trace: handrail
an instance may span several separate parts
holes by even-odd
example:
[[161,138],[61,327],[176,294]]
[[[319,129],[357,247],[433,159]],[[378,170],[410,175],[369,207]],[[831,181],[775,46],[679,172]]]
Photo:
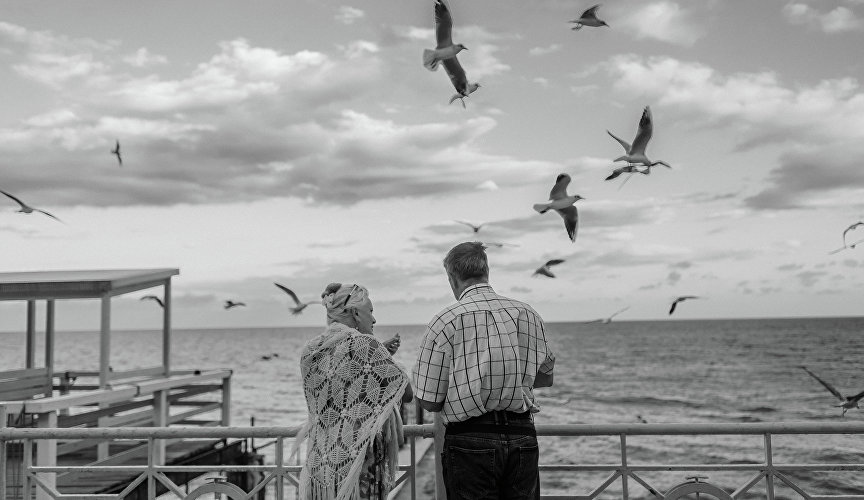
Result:
[[[802,422],[774,422],[776,423],[660,424],[537,424],[536,429],[538,436],[556,436],[649,435],[726,435],[799,434],[864,434],[864,422],[844,422],[824,423]],[[43,439],[159,439],[179,437],[202,438],[241,438],[246,437],[263,438],[294,437],[301,426],[239,427],[225,427],[205,428],[189,426],[173,426],[164,428],[142,427],[104,428],[0,428],[0,440]],[[406,435],[428,438],[434,437],[433,424],[404,425]]]

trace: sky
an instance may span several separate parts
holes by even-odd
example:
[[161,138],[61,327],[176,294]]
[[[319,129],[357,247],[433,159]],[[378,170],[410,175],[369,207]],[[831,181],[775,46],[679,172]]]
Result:
[[[490,281],[497,292],[529,303],[548,321],[588,321],[628,307],[616,320],[693,319],[806,316],[859,316],[864,314],[864,246],[844,249],[843,230],[864,218],[864,0],[692,2],[625,0],[603,4],[597,12],[611,27],[571,30],[569,22],[591,4],[565,0],[450,0],[454,41],[469,47],[458,56],[470,80],[482,84],[461,106],[444,71],[423,68],[422,50],[434,47],[433,1],[152,1],[82,0],[0,3],[0,78],[4,82],[0,126],[0,188],[59,218],[19,213],[12,199],[0,199],[0,272],[45,270],[179,268],[173,283],[173,325],[178,328],[323,326],[323,309],[316,304],[292,317],[289,298],[272,284],[283,283],[307,301],[315,301],[330,281],[367,285],[380,324],[422,324],[454,300],[441,263],[448,249],[465,240],[507,244],[489,247]],[[605,181],[622,149],[606,131],[632,141],[644,106],[650,106],[655,125],[647,156],[672,165],[626,180]],[[531,205],[545,201],[559,173],[571,175],[570,194],[580,194],[578,239],[571,243],[557,213],[537,214]],[[115,298],[111,321],[115,328],[160,328],[162,316],[155,302],[138,300],[155,289]],[[59,328],[98,328],[98,303],[64,300],[56,306]],[[24,328],[24,303],[0,303],[0,331]],[[553,269],[557,278],[532,277],[533,270],[553,257],[566,260]],[[679,295],[699,295],[668,316],[669,304]],[[846,235],[848,243],[864,239],[864,225]],[[227,299],[246,302],[246,308],[222,309]],[[476,235],[458,220],[486,224]],[[123,166],[109,151],[120,141]]]

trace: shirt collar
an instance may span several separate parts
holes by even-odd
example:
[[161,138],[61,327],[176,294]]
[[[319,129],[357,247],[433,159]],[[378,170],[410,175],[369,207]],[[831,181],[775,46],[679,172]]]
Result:
[[485,292],[493,292],[492,286],[487,283],[478,283],[468,287],[463,291],[458,300],[460,301],[464,298],[468,296],[477,294]]

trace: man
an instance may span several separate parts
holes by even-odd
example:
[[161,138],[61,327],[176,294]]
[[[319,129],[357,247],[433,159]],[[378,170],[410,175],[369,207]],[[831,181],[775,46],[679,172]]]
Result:
[[478,242],[466,242],[453,247],[443,261],[452,291],[458,302],[439,313],[428,324],[421,342],[421,350],[413,372],[415,395],[424,409],[441,414],[446,427],[443,455],[443,473],[448,500],[538,499],[540,495],[538,463],[539,452],[532,414],[538,411],[532,388],[552,386],[554,356],[547,345],[544,324],[539,315],[527,304],[498,295],[488,283],[488,265],[484,246]]

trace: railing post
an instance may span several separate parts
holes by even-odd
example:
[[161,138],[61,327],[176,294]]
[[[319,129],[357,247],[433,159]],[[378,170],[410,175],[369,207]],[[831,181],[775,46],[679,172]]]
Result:
[[622,494],[623,500],[628,500],[629,496],[628,482],[629,474],[627,458],[626,441],[626,434],[622,433],[620,436],[621,460],[622,466],[621,474],[622,486]]
[[[56,439],[42,439],[37,444],[36,466],[56,466],[56,461],[57,443]],[[57,412],[40,413],[38,416],[38,428],[57,428]],[[45,473],[39,477],[47,486],[54,487],[56,484],[56,473]],[[37,487],[36,492],[36,500],[49,500],[53,497],[41,487]]]
[[22,458],[22,498],[28,500],[32,498],[32,493],[30,476],[32,464],[32,441],[24,438],[22,448],[23,453]]
[[[168,390],[160,390],[153,393],[153,426],[159,428],[168,426],[168,418],[169,412],[167,396]],[[165,453],[165,440],[161,439],[157,439],[152,445],[153,449],[153,460],[156,465],[165,465],[166,454]]]
[[223,378],[222,385],[221,421],[221,425],[226,427],[230,425],[231,395],[231,376]]
[[445,429],[442,417],[440,412],[434,412],[434,450],[436,485],[435,490],[435,496],[436,500],[447,500],[446,490],[443,477],[443,465],[440,458],[444,448]]
[[773,456],[771,434],[766,432],[764,436],[766,459],[766,472],[765,470],[767,500],[774,500],[774,477]]
[[284,500],[284,442],[282,437],[277,437],[275,445],[275,463],[276,469],[275,478],[276,482],[275,486],[276,492],[276,500]]
[[156,442],[154,438],[148,438],[147,447],[147,496],[148,500],[156,500],[156,482],[155,473],[153,468],[155,464],[155,444]]
[[[6,500],[6,486],[7,454],[6,441],[0,440],[0,500]],[[0,429],[5,428],[7,419],[5,406],[0,405]]]

